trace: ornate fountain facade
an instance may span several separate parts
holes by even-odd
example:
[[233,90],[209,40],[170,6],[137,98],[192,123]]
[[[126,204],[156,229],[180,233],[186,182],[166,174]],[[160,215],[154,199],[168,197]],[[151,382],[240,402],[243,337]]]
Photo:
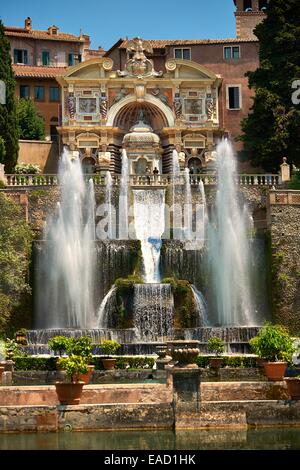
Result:
[[[145,171],[147,166],[151,174],[155,167],[162,173],[171,173],[172,149],[177,148],[181,167],[188,166],[198,168],[203,172],[209,166],[214,154],[215,141],[223,134],[219,124],[219,112],[218,93],[222,81],[220,77],[201,65],[190,60],[178,59],[170,59],[161,64],[162,70],[154,70],[153,61],[147,58],[147,54],[152,54],[152,49],[148,42],[135,38],[127,43],[127,60],[122,70],[114,70],[113,60],[107,57],[88,60],[69,69],[66,74],[58,79],[62,88],[62,124],[59,130],[63,142],[74,155],[78,155],[90,174],[95,170],[101,172],[109,170],[113,173],[120,174],[121,166],[120,148],[127,148],[130,161],[130,174],[137,174]],[[145,125],[144,132],[139,124],[141,111]],[[135,124],[138,124],[134,136],[127,135]],[[150,128],[152,135],[147,135]]]

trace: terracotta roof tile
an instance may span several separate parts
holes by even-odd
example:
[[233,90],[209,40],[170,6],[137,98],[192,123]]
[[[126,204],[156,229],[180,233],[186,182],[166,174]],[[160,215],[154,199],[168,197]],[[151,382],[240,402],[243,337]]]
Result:
[[16,77],[40,78],[54,78],[57,76],[62,75],[66,71],[67,67],[51,67],[39,66],[17,65],[13,65],[13,70]]
[[78,42],[83,43],[85,38],[76,36],[71,34],[58,32],[56,35],[49,35],[48,31],[42,30],[31,30],[29,31],[23,28],[12,27],[7,25],[4,29],[5,29],[5,35],[10,36],[35,39],[40,39],[57,41],[61,41]]
[[[227,38],[225,39],[213,39],[191,40],[187,39],[183,40],[182,39],[178,40],[145,40],[144,42],[151,45],[154,49],[163,48],[167,46],[182,46],[195,45],[218,44],[231,43],[254,42],[258,42],[258,39],[254,38]],[[119,46],[119,48],[126,48],[129,40],[124,40]]]

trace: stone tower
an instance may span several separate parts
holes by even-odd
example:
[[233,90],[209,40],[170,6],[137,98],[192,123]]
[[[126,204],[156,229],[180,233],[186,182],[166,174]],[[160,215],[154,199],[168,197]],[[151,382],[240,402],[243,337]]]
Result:
[[235,18],[236,16],[236,34],[237,38],[257,38],[253,33],[254,28],[264,19],[265,15],[265,11],[267,7],[268,0],[233,0],[236,7]]

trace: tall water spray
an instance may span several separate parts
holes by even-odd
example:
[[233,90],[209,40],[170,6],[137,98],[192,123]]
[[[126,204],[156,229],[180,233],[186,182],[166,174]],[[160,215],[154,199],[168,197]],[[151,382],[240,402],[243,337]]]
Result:
[[121,178],[119,198],[119,239],[122,240],[128,239],[128,184],[129,170],[128,159],[127,154],[125,148],[122,151],[122,163]]
[[87,186],[84,180],[81,164],[78,158],[70,158],[68,151],[64,150],[59,163],[60,201],[57,205],[56,214],[47,221],[44,236],[45,241],[42,248],[37,284],[37,293],[39,297],[37,308],[37,328],[90,328],[94,326],[94,310],[93,306],[94,284],[94,258],[95,222],[94,217],[95,203],[92,179]]
[[185,193],[184,216],[184,237],[187,241],[192,239],[192,220],[193,216],[192,203],[192,195],[191,188],[190,173],[189,168],[185,168],[184,172],[185,184]]
[[209,254],[212,270],[212,276],[217,309],[217,323],[221,326],[241,326],[245,325],[250,326],[255,325],[256,321],[251,297],[250,278],[251,254],[251,240],[250,236],[251,220],[246,206],[240,203],[236,178],[236,165],[232,147],[227,140],[223,140],[217,147],[217,165],[218,187],[216,198],[215,211],[209,232],[210,242]]
[[160,272],[159,268],[160,260],[160,255],[162,240],[162,236],[165,229],[165,190],[156,190],[134,190],[134,220],[136,237],[141,241],[141,247],[143,259],[144,271],[144,279],[146,283],[156,283],[160,282]]
[[108,239],[112,239],[114,238],[113,233],[113,216],[112,211],[113,213],[112,196],[112,192],[113,182],[112,177],[110,171],[106,171],[106,188],[105,201],[107,213],[108,224],[107,237]]
[[183,235],[182,214],[182,209],[181,204],[177,202],[180,180],[180,169],[179,158],[178,153],[176,149],[174,149],[172,155],[172,210],[173,224],[172,222],[173,228],[173,238],[181,239]]

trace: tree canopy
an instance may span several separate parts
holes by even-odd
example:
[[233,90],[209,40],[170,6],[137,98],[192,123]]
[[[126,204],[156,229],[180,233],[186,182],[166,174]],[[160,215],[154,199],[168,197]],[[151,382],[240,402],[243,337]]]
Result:
[[0,295],[0,332],[13,320],[13,323],[18,323],[18,319],[11,319],[11,315],[19,311],[20,304],[23,300],[23,296],[29,293],[30,289],[27,281],[28,275],[28,269],[32,237],[32,233],[22,213],[22,209],[3,193],[0,192]]
[[10,50],[10,44],[4,33],[4,27],[2,22],[0,19],[0,79],[5,83],[6,91],[6,101],[4,104],[0,104],[0,136],[3,139],[5,147],[5,152],[0,152],[0,163],[5,163],[5,170],[7,173],[11,173],[17,161],[18,157],[19,144],[18,143],[18,131],[16,107],[15,92],[15,81],[11,63]]
[[296,91],[292,87],[295,80],[300,79],[300,0],[269,0],[266,19],[255,28],[254,32],[259,40],[260,46],[259,56],[260,60],[260,66],[256,71],[248,73],[249,81],[249,86],[255,90],[255,95],[251,113],[242,121],[242,128],[244,135],[240,137],[244,143],[245,155],[255,166],[260,165],[267,171],[278,171],[279,166],[282,162],[283,157],[287,157],[289,163],[298,166],[300,162],[300,105],[292,102],[292,94]]
[[19,99],[17,106],[17,112],[19,132],[20,139],[31,140],[43,140],[45,137],[45,124],[43,119],[38,113],[31,99]]

